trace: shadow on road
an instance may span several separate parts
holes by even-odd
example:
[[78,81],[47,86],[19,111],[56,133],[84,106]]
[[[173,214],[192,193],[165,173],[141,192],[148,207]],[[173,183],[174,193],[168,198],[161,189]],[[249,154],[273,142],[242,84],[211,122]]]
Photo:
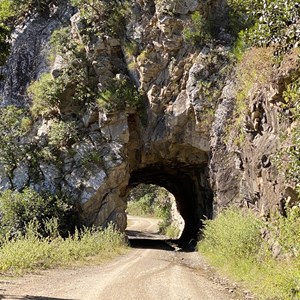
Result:
[[[6,299],[23,300],[70,300],[70,298],[67,299],[61,298],[46,297],[40,296],[28,296],[30,295],[25,296],[7,295],[1,295],[0,293],[0,299]],[[72,299],[75,300],[77,299]]]
[[133,239],[129,238],[129,243],[132,248],[151,249],[156,249],[169,251],[173,251],[176,250],[165,241],[167,240],[151,239],[144,238],[140,239]]

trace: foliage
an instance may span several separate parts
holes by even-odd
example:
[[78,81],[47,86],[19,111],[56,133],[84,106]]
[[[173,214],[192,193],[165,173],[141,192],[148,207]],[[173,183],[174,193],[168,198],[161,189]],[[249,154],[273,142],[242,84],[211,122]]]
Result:
[[61,97],[65,87],[65,83],[62,76],[58,79],[54,79],[51,74],[47,73],[41,76],[40,79],[32,83],[31,84],[28,89],[29,94],[32,96],[32,102],[31,111],[34,116],[46,116],[55,113],[60,113]]
[[300,207],[296,206],[288,207],[288,205],[285,209],[286,217],[282,215],[277,212],[273,215],[271,220],[267,224],[268,228],[273,240],[277,241],[281,251],[281,255],[285,255],[296,258],[300,259]]
[[172,239],[175,239],[179,237],[180,233],[180,229],[176,226],[171,224],[172,225],[167,226],[165,230],[164,229],[164,234],[168,237]]
[[130,191],[128,205],[128,213],[133,215],[150,216],[154,216],[158,217],[163,218],[165,205],[165,201],[169,202],[168,196],[169,192],[165,189],[161,187],[154,185],[140,184],[135,188]]
[[26,234],[23,236],[18,236],[13,239],[3,239],[0,249],[0,271],[6,273],[19,274],[38,269],[46,269],[61,266],[67,266],[76,264],[85,263],[92,260],[93,263],[100,262],[125,252],[126,247],[123,236],[111,226],[104,230],[93,228],[89,229],[85,228],[81,230],[76,230],[75,234],[64,239],[56,233],[58,231],[56,218],[46,221],[44,227],[50,229],[49,236],[43,239],[39,233],[39,227],[35,221],[31,221],[26,228]]
[[127,4],[123,1],[118,0],[108,1],[102,0],[98,1],[90,0],[71,0],[71,3],[79,9],[81,16],[87,24],[87,28],[89,28],[93,33],[104,34],[111,36],[118,36],[123,29],[125,23],[125,19],[127,8]]
[[2,192],[0,199],[0,218],[1,222],[0,229],[0,235],[5,236],[12,237],[26,232],[26,227],[33,219],[38,226],[38,232],[45,236],[47,232],[44,225],[45,221],[53,217],[57,217],[59,228],[64,234],[74,226],[74,221],[72,224],[72,214],[74,214],[72,205],[65,199],[61,199],[56,196],[46,194],[42,195],[29,188],[27,188],[20,192],[9,190]]
[[238,258],[251,258],[256,254],[260,247],[262,240],[260,232],[260,228],[262,228],[261,222],[248,212],[242,213],[236,210],[227,210],[221,214],[214,220],[208,220],[204,221],[205,226],[204,235],[205,243],[211,247],[220,250],[220,255],[224,255],[226,257],[231,256]]
[[128,201],[128,206],[127,210],[129,214],[133,215],[142,216],[153,216],[155,213],[155,209],[153,205],[153,194],[149,193],[144,195],[137,200],[133,200],[129,202]]
[[[300,131],[298,125],[300,121],[300,108],[299,103],[300,85],[300,81],[298,72],[296,71],[289,79],[283,87],[282,100],[281,107],[283,111],[282,117],[288,118],[289,122],[293,123],[290,133],[284,137],[283,142],[284,142],[284,146],[277,154],[274,158],[274,162],[277,164],[278,169],[282,171],[286,179],[296,185],[296,189],[299,195],[300,191],[300,163],[299,159],[300,155]],[[299,58],[298,61],[299,64]]]
[[101,92],[97,101],[98,105],[103,109],[108,112],[124,111],[129,110],[137,110],[141,108],[143,104],[143,96],[140,91],[138,91],[134,85],[126,78],[115,78],[111,83],[108,88]]
[[[172,202],[170,200],[170,196],[166,195],[165,195],[158,204],[157,211],[156,215],[160,218],[161,218],[161,221],[159,223],[159,229],[160,233],[165,234],[167,234],[167,232],[171,233],[172,229],[171,227],[172,225],[172,214],[171,210],[172,206]],[[176,227],[174,226],[173,226],[174,228]]]
[[196,11],[192,14],[191,19],[191,23],[190,27],[186,27],[183,31],[183,36],[187,43],[189,43],[195,45],[201,45],[205,43],[210,37],[209,32],[206,21],[200,13],[199,11]]
[[103,160],[101,155],[98,150],[93,150],[83,155],[82,160],[82,164],[87,167],[88,167],[95,164],[98,165],[102,164],[103,162]]
[[28,151],[29,145],[24,142],[23,139],[26,134],[29,130],[31,126],[31,122],[30,117],[26,116],[25,111],[14,106],[9,106],[4,108],[0,108],[0,162],[4,167],[6,172],[9,177],[12,177],[13,170],[17,167],[20,162],[24,160]]
[[273,63],[272,58],[272,49],[262,48],[254,48],[245,52],[243,59],[239,63],[237,67],[237,75],[238,87],[237,102],[239,103],[244,102],[249,95],[250,90],[252,89],[254,85],[262,85],[266,83],[270,78],[272,74],[272,67]]
[[26,12],[30,11],[34,11],[43,12],[48,11],[48,6],[51,0],[1,0],[0,3],[0,66],[5,63],[10,51],[10,45],[9,41],[10,35],[18,17]]
[[9,27],[10,19],[15,16],[15,11],[13,8],[13,2],[10,0],[2,0],[0,3],[0,66],[4,64],[9,53],[10,47],[8,40],[10,35],[11,31]]
[[283,93],[283,98],[285,102],[283,106],[284,108],[289,110],[292,114],[292,118],[296,121],[300,121],[300,109],[299,105],[300,85],[300,78],[298,74],[297,73],[292,76],[291,81],[289,84],[287,84],[285,89]]
[[[299,220],[299,207],[289,210],[287,217],[278,216],[267,221],[260,220],[250,211],[245,211],[234,209],[228,209],[217,216],[215,220],[208,220],[204,221],[205,227],[203,233],[204,239],[198,243],[199,251],[205,255],[212,264],[218,267],[229,276],[236,280],[242,281],[245,287],[253,291],[261,299],[297,299],[300,295],[300,286],[299,257],[293,254],[298,252],[300,239],[299,238],[300,225]],[[280,259],[276,259],[273,255],[273,246],[279,243],[281,251]],[[288,256],[285,254],[292,254],[294,257]]]
[[49,73],[44,74],[36,81],[32,82],[28,89],[28,91],[32,98],[31,112],[35,116],[55,116],[65,114],[71,112],[75,114],[80,113],[90,102],[95,101],[97,87],[94,78],[88,74],[90,65],[87,58],[83,44],[79,41],[73,40],[70,32],[70,28],[66,27],[54,31],[51,37],[50,43],[51,47],[51,56],[56,57],[58,54],[62,60],[62,65],[60,70],[54,76]]
[[71,111],[76,112],[82,109],[81,106],[87,104],[92,96],[87,81],[86,83],[87,77],[83,69],[73,70],[75,69],[66,69],[62,71],[61,75],[55,78],[50,73],[46,73],[41,76],[39,80],[32,82],[28,89],[28,91],[32,98],[31,112],[33,116],[53,116],[65,114],[65,111]]
[[236,47],[241,49],[252,46],[257,46],[261,47],[268,46],[274,46],[278,48],[280,52],[285,52],[292,48],[299,40],[299,28],[298,30],[299,14],[300,10],[298,2],[295,0],[266,0],[262,1],[258,0],[248,0],[244,1],[238,0],[229,0],[228,3],[230,11],[231,27],[238,37],[238,39]]
[[244,53],[242,58],[237,65],[236,69],[237,85],[237,90],[235,107],[232,122],[229,126],[228,131],[232,129],[237,132],[234,140],[234,144],[241,145],[245,139],[245,135],[242,127],[245,117],[249,112],[248,100],[251,95],[251,90],[258,87],[263,86],[271,77],[273,73],[273,48],[253,48],[248,50]]
[[68,53],[66,52],[71,51],[76,47],[77,43],[75,41],[71,40],[70,41],[71,29],[70,27],[63,27],[53,31],[51,35],[50,42],[51,50],[56,54],[62,55]]
[[159,223],[159,229],[160,233],[165,234],[171,238],[177,238],[180,232],[178,228],[173,224],[172,215],[172,197],[169,192],[165,189],[155,185],[151,185],[141,184],[131,191],[129,195],[129,199],[128,203],[127,208],[128,213],[132,215],[143,216],[153,216],[161,219]]
[[33,11],[44,12],[48,11],[48,5],[54,0],[13,0],[14,4],[14,8],[18,10],[23,13],[24,12],[29,11]]
[[66,122],[59,120],[54,120],[51,124],[51,126],[48,132],[48,135],[49,145],[53,146],[56,148],[61,148],[75,142],[77,138],[77,132],[76,123],[73,121],[66,121]]

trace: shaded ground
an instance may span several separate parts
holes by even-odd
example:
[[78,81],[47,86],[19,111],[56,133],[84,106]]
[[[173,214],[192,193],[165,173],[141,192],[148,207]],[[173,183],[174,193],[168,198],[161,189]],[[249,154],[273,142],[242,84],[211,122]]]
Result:
[[[148,300],[179,300],[192,299],[199,300],[220,299],[224,300],[235,299],[244,299],[244,297],[238,298],[234,292],[227,286],[211,279],[207,268],[198,253],[176,251],[163,241],[164,237],[157,238],[157,220],[143,218],[140,222],[133,218],[128,229],[129,235],[133,234],[133,240],[134,248],[128,253],[115,259],[109,263],[97,266],[88,266],[72,269],[65,269],[44,271],[33,275],[27,275],[18,279],[0,280],[0,299],[55,299],[110,300],[119,299]],[[148,227],[139,237],[139,229]],[[147,241],[137,238],[146,235]],[[153,233],[154,239],[150,240]]]

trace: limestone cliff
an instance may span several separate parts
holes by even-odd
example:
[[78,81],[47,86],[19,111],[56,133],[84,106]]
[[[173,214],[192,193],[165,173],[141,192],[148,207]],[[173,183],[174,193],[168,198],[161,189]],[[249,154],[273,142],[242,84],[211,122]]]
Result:
[[[272,161],[272,156],[280,149],[279,134],[290,126],[289,122],[282,122],[279,103],[283,93],[282,86],[299,67],[297,55],[291,56],[293,63],[283,62],[278,74],[259,86],[253,86],[247,97],[248,108],[244,113],[241,127],[245,136],[241,143],[233,142],[240,133],[234,123],[234,115],[239,87],[236,66],[231,57],[230,53],[234,38],[228,32],[227,2],[220,0],[200,1],[194,0],[176,1],[133,0],[127,9],[125,23],[120,22],[117,35],[88,31],[89,26],[96,26],[83,19],[79,12],[65,1],[53,6],[51,14],[36,15],[21,22],[14,31],[11,53],[2,71],[7,75],[1,84],[2,105],[16,104],[28,108],[32,100],[25,90],[31,82],[40,78],[44,72],[51,72],[53,78],[58,78],[68,66],[60,54],[50,63],[47,58],[50,37],[54,29],[70,26],[71,40],[81,46],[73,71],[82,73],[86,81],[73,81],[65,85],[62,97],[67,104],[59,107],[57,114],[36,117],[27,139],[36,151],[48,148],[57,159],[50,159],[40,155],[37,163],[33,164],[32,155],[27,155],[14,168],[10,177],[3,171],[0,176],[1,188],[21,189],[28,185],[40,190],[44,189],[65,194],[79,202],[82,223],[101,225],[113,220],[123,231],[126,226],[126,198],[130,189],[140,183],[151,183],[165,187],[175,196],[179,210],[186,223],[183,237],[188,239],[196,234],[204,217],[210,217],[222,207],[232,204],[252,206],[262,213],[266,213],[289,196],[295,198],[293,183],[287,184]],[[76,102],[74,91],[81,84],[96,94],[108,92],[114,82],[129,82],[141,92],[143,105],[138,107],[124,104],[121,109],[112,110],[99,106],[95,100]],[[75,122],[78,133],[54,150],[51,146],[51,130],[57,122]],[[191,43],[186,29],[195,26],[192,17],[195,12],[199,12],[214,25],[209,28],[211,39],[203,37],[200,43]]]

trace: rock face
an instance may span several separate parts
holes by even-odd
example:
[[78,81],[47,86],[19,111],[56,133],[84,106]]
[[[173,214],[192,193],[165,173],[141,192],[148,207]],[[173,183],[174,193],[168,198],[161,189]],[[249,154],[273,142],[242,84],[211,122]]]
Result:
[[231,139],[237,136],[236,130],[232,129],[228,134],[224,132],[229,116],[231,116],[236,98],[237,88],[230,82],[223,90],[222,101],[216,113],[216,118],[212,127],[210,171],[210,177],[214,194],[214,200],[216,212],[229,205],[235,204],[252,208],[262,215],[267,216],[275,208],[282,210],[285,203],[289,201],[294,204],[298,203],[298,198],[294,182],[285,178],[283,171],[276,159],[280,149],[287,149],[291,140],[282,138],[282,134],[291,132],[292,124],[284,117],[284,113],[289,113],[282,108],[283,98],[283,85],[290,81],[292,76],[299,76],[299,59],[297,54],[292,52],[282,63],[270,80],[259,86],[255,86],[249,91],[247,111],[244,116],[242,125],[243,141],[238,145]]
[[4,101],[3,101],[2,105],[14,104],[15,105],[24,105],[28,100],[26,89],[30,82],[38,77],[41,73],[46,71],[49,67],[45,55],[49,49],[49,38],[53,30],[64,24],[68,23],[75,9],[69,6],[66,1],[61,1],[57,7],[53,8],[49,16],[42,15],[28,16],[14,31],[12,37],[12,49],[10,57],[8,59],[6,66],[1,68],[1,74],[5,75],[5,80],[0,83],[1,95]]
[[[59,164],[48,161],[39,161],[40,177],[31,176],[29,165],[22,165],[14,171],[14,177],[10,182],[4,173],[0,173],[1,188],[22,188],[26,183],[36,188],[62,192],[76,200],[80,206],[82,222],[87,225],[104,225],[113,220],[122,231],[126,228],[126,203],[129,190],[140,183],[156,184],[165,187],[175,196],[178,209],[185,222],[182,238],[188,240],[197,234],[203,217],[210,217],[223,207],[232,204],[251,206],[264,214],[287,195],[287,190],[270,158],[278,148],[279,133],[285,125],[279,125],[278,108],[272,104],[279,92],[278,84],[285,75],[278,76],[277,81],[253,91],[250,102],[249,133],[244,144],[238,147],[224,141],[224,132],[234,109],[237,89],[232,72],[226,71],[229,63],[230,36],[224,34],[223,28],[219,28],[217,42],[196,47],[186,41],[182,33],[190,21],[191,14],[197,10],[218,20],[218,24],[226,24],[226,4],[221,0],[199,1],[195,0],[171,1],[136,0],[131,4],[132,16],[126,26],[125,38],[132,44],[138,45],[136,53],[131,55],[122,40],[105,36],[96,38],[84,47],[93,69],[93,75],[100,90],[105,88],[111,80],[120,74],[129,76],[145,95],[144,121],[134,109],[109,113],[92,106],[86,108],[78,124],[84,134],[65,151],[60,153]],[[7,76],[1,87],[4,105],[13,104],[28,106],[29,100],[25,90],[28,84],[46,70],[51,70],[54,77],[58,76],[63,64],[58,56],[54,66],[47,66],[44,53],[52,31],[65,22],[72,24],[72,32],[77,39],[81,39],[80,32],[81,21],[78,13],[63,0],[50,16],[37,16],[24,22],[15,32],[11,55],[5,68]],[[31,139],[41,145],[51,129],[51,120],[41,119],[35,122]],[[29,34],[36,39],[28,39]]]

